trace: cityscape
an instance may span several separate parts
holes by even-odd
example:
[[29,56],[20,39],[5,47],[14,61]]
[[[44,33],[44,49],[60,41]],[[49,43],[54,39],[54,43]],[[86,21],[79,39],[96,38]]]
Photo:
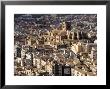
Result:
[[97,14],[14,14],[14,76],[97,76]]

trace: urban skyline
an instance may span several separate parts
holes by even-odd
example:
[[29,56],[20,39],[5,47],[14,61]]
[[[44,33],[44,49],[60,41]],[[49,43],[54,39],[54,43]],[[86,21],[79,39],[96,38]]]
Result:
[[17,76],[97,76],[97,14],[15,14],[14,17],[14,75]]

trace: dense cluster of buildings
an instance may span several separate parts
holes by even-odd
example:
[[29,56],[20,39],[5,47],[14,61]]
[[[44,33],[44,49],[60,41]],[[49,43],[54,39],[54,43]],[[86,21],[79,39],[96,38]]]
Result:
[[36,14],[31,15],[25,14],[26,15],[15,14],[14,19],[14,75],[17,76],[96,76],[97,74],[97,15],[95,14],[83,14],[79,15],[75,14],[71,15],[67,14],[39,15],[34,15]]

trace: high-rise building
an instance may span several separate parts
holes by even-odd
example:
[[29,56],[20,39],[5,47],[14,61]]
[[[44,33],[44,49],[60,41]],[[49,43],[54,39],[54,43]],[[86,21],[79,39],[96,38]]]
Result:
[[71,22],[65,22],[66,26],[66,30],[67,30],[71,31],[72,25],[71,27]]
[[16,54],[15,52],[16,57],[22,58],[21,57],[21,48],[19,47],[16,48]]
[[71,66],[67,65],[63,65],[62,68],[62,76],[71,76]]
[[53,70],[53,74],[56,76],[62,76],[62,64],[59,64],[56,62],[53,67],[52,70]]
[[67,65],[59,64],[60,63],[55,63],[55,65],[53,67],[53,74],[56,76],[71,76],[71,66]]

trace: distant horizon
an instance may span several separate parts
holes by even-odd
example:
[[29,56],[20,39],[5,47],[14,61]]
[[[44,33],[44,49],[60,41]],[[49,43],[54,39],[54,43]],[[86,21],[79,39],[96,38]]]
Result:
[[40,17],[46,15],[98,15],[96,14],[14,14],[14,18],[21,17],[19,16],[26,15],[32,15],[33,17],[36,16]]

